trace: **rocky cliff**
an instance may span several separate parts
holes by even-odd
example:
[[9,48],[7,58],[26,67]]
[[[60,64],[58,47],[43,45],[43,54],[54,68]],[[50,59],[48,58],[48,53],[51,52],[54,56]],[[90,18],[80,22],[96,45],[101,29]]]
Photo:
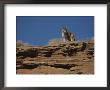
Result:
[[16,73],[19,74],[94,74],[94,41],[90,40],[92,41],[82,42],[73,42],[63,43],[56,45],[38,46],[26,46],[18,47],[16,49]]

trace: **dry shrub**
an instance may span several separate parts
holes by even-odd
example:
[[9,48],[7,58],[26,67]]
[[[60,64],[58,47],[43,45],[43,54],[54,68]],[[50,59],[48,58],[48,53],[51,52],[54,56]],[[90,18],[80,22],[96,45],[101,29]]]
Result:
[[20,40],[19,39],[16,43],[16,47],[26,46],[30,46],[29,45],[28,43],[24,43]]
[[57,38],[49,40],[48,45],[51,46],[57,46],[62,43],[63,43],[63,40],[62,39],[58,39]]

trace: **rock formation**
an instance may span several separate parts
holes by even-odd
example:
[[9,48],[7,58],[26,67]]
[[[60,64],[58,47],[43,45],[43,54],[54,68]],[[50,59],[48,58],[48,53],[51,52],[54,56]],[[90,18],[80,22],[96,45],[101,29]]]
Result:
[[17,47],[16,56],[16,66],[17,74],[93,74],[94,72],[94,41],[90,41],[86,42],[74,42],[62,43],[58,45],[50,45],[44,46],[22,47]]

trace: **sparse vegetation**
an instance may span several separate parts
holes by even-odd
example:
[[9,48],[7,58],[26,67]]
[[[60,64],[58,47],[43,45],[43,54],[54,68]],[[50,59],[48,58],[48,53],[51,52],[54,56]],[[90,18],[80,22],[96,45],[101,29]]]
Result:
[[70,43],[68,44],[72,43],[76,42],[74,43],[83,42],[90,42],[88,41],[93,42],[94,42],[94,38],[92,36],[91,38],[87,38],[78,40],[73,42],[72,41],[64,42],[63,42],[62,38],[57,38],[49,40],[48,45],[51,46],[58,46],[59,45],[67,43],[66,44]]
[[63,43],[62,39],[60,38],[55,38],[57,39],[53,39],[49,40],[48,45],[51,46],[57,46],[62,43]]
[[30,46],[29,45],[28,43],[24,43],[20,40],[19,39],[16,43],[16,47],[26,46]]

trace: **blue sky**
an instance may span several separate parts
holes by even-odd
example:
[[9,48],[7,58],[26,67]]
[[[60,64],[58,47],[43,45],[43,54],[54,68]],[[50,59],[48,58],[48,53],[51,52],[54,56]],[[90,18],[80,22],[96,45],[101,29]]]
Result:
[[61,38],[61,34],[60,30],[64,25],[68,26],[70,32],[73,32],[75,35],[77,40],[88,38],[94,37],[94,16],[16,16],[16,39],[19,40],[23,41],[25,43],[29,43],[31,45],[47,45],[49,40],[57,38]]

